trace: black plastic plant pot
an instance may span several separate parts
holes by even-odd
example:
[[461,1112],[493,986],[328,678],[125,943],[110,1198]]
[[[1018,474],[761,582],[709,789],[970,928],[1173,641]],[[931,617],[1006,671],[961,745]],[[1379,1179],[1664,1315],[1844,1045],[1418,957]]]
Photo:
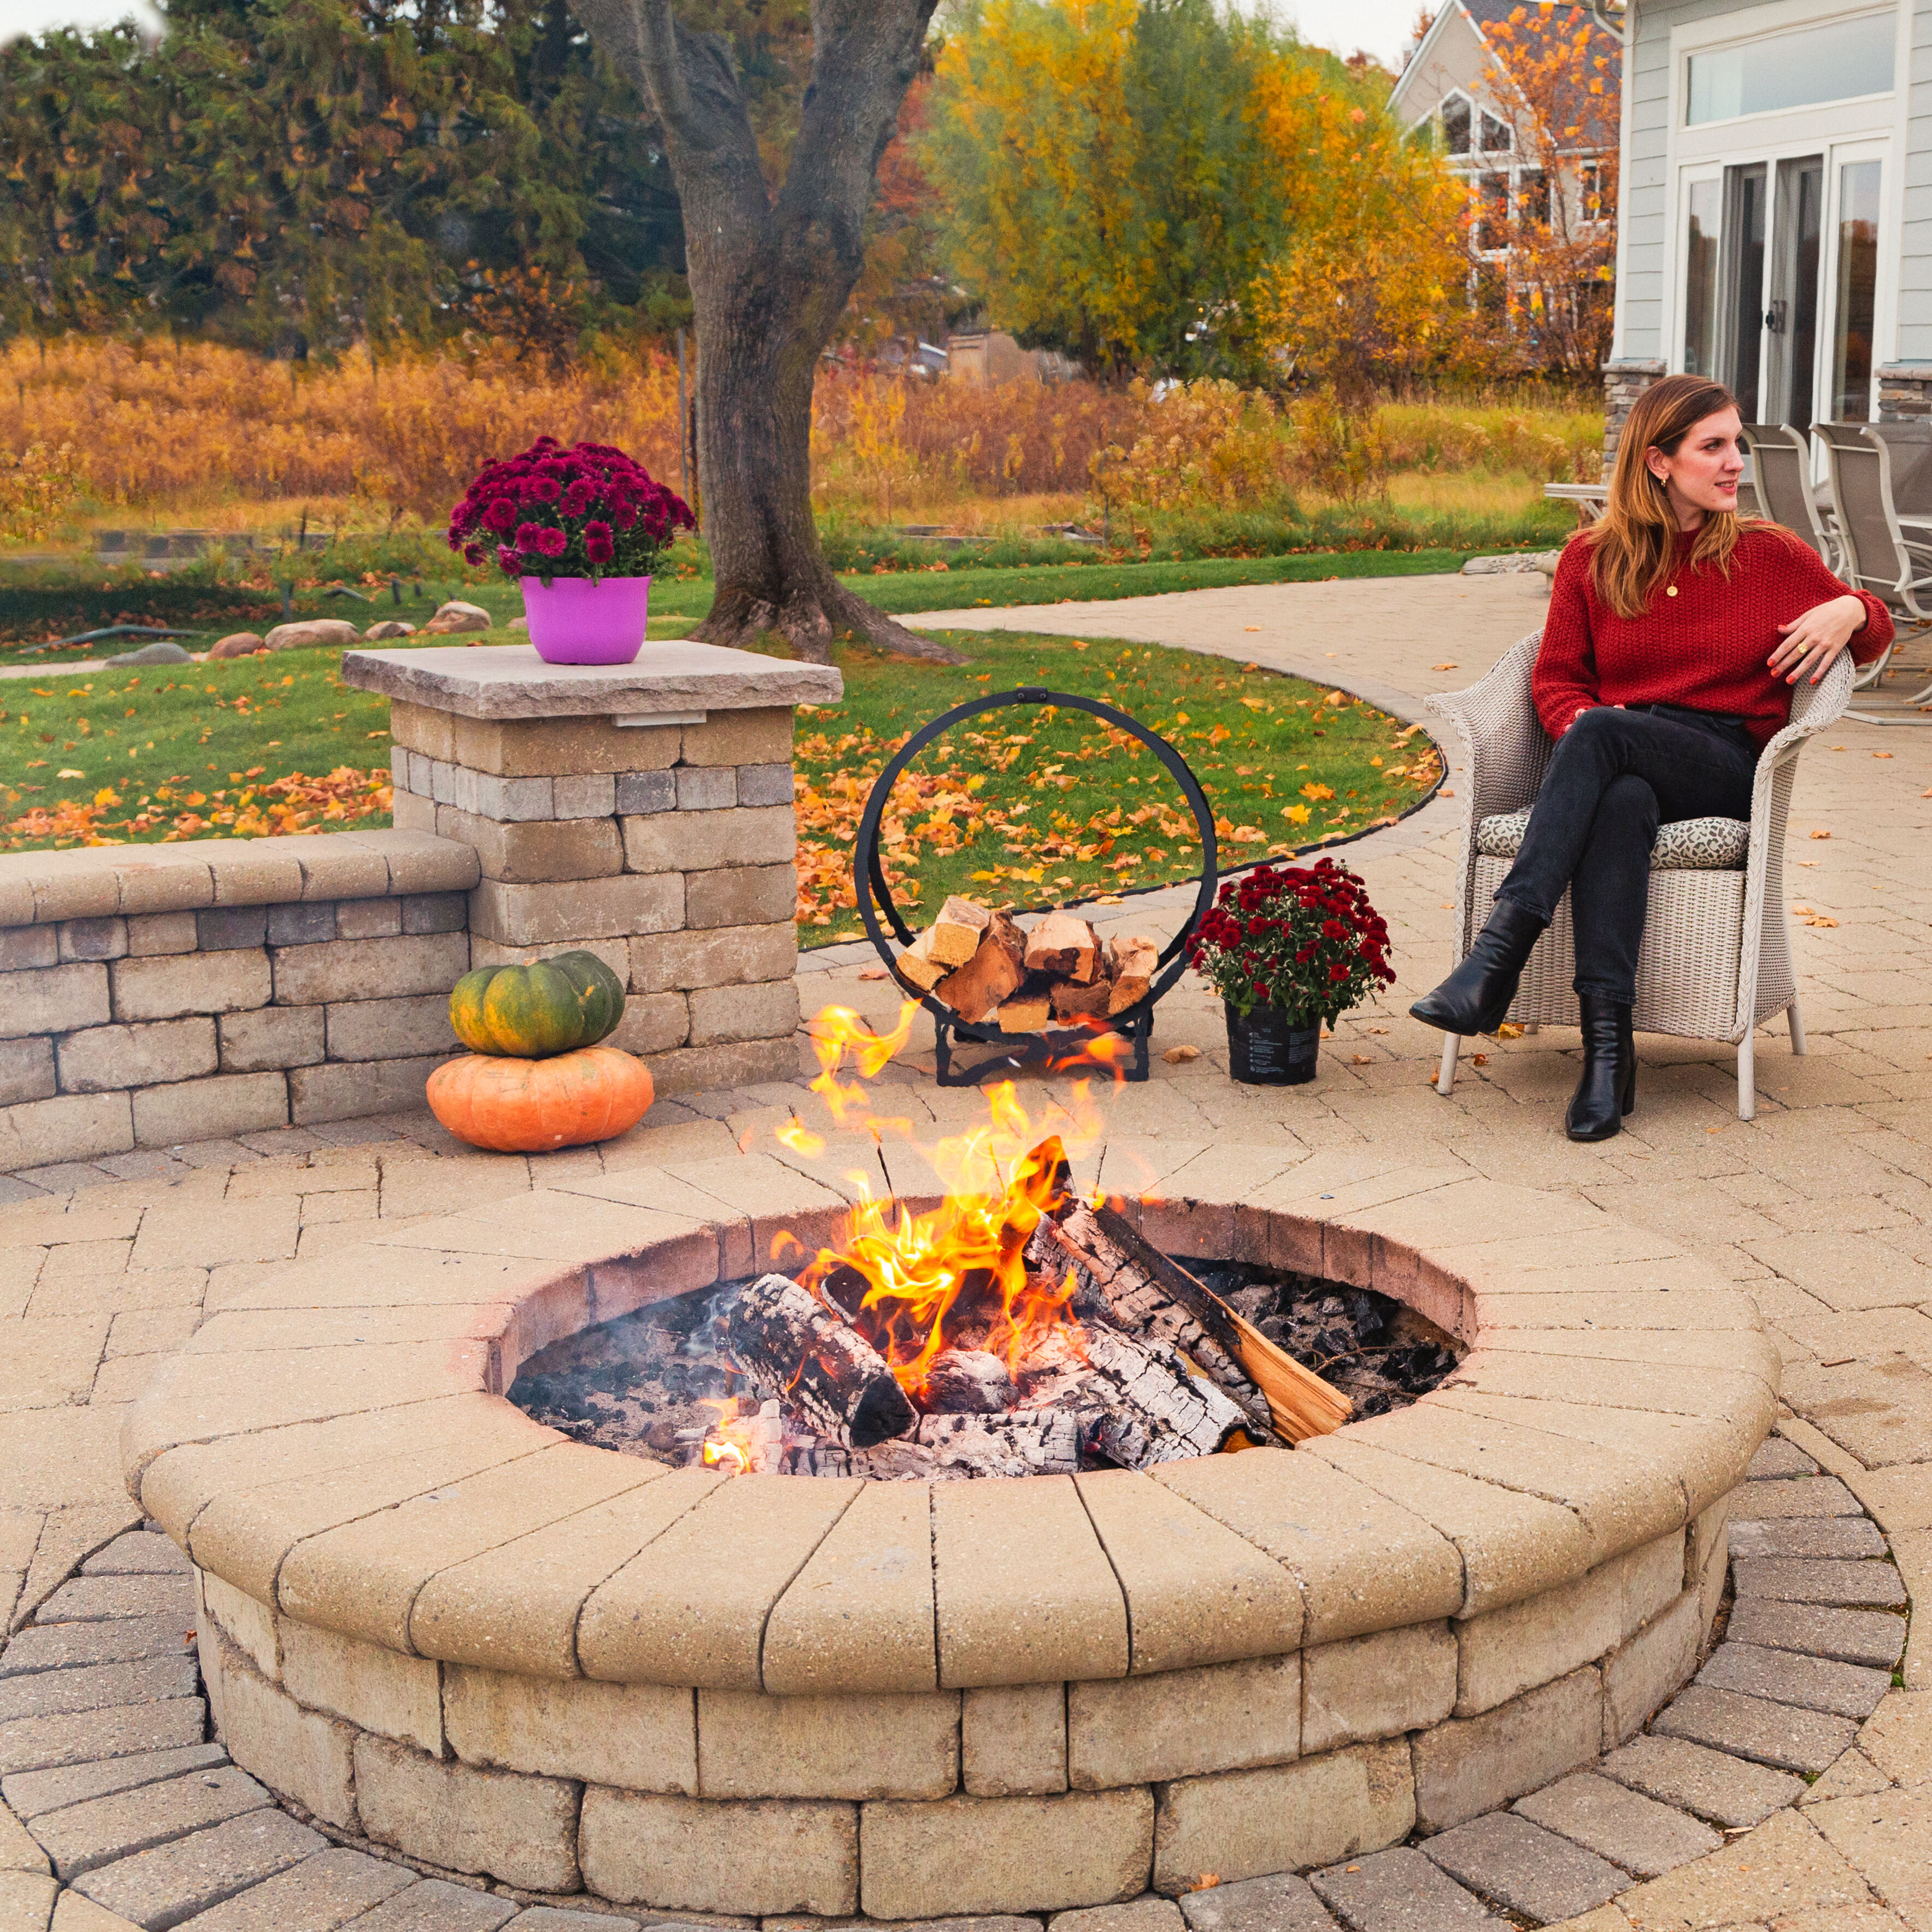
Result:
[[[1112,1056],[1099,1043],[1106,1038],[1120,1040],[1132,1050],[1121,1071],[1128,1080],[1146,1080],[1154,1007],[1186,970],[1185,943],[1214,903],[1219,876],[1214,816],[1199,782],[1175,746],[1117,707],[1101,700],[1034,686],[976,698],[948,710],[916,731],[882,770],[866,801],[854,850],[854,873],[858,909],[868,935],[896,983],[934,1018],[936,1078],[944,1086],[971,1085],[988,1076],[1004,1077],[1024,1063],[1082,1060],[1090,1066]],[[1080,710],[1130,735],[1150,749],[1176,784],[1192,813],[1201,838],[1203,863],[1196,902],[1189,917],[1160,952],[1147,995],[1123,1013],[1080,1025],[1024,1034],[1008,1034],[992,1024],[969,1022],[902,973],[892,940],[908,946],[916,937],[893,902],[878,848],[881,824],[894,782],[919,754],[952,726],[990,710],[1027,706]],[[990,1046],[1000,1051],[970,1070],[954,1070],[952,1052],[956,1042]]]
[[1231,1076],[1238,1083],[1263,1085],[1287,1085],[1309,1083],[1316,1078],[1321,1023],[1297,1027],[1276,1008],[1258,1005],[1244,1017],[1231,1004],[1225,1004]]

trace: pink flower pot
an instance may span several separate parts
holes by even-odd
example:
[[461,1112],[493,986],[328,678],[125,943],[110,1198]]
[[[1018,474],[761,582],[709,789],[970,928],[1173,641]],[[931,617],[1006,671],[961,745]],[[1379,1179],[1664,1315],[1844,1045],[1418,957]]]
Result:
[[646,638],[650,576],[606,577],[595,583],[586,578],[557,576],[547,586],[536,575],[520,578],[531,643],[542,660],[552,664],[616,664],[634,662]]

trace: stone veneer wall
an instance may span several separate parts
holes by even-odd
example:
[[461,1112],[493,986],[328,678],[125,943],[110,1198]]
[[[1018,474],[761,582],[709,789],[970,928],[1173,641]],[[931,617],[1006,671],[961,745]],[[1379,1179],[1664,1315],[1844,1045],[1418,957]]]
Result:
[[1886,364],[1878,369],[1879,396],[1878,421],[1883,422],[1923,422],[1932,416],[1932,362],[1922,362]]
[[428,1071],[454,1049],[447,1022],[447,992],[470,964],[468,892],[478,878],[477,854],[464,844],[403,831],[12,854],[0,860],[0,1168],[11,1170],[419,1105]]
[[391,708],[394,824],[458,842],[476,852],[481,874],[470,902],[473,961],[480,966],[578,946],[598,952],[625,982],[632,997],[614,1044],[646,1056],[661,1092],[792,1077],[797,1072],[793,719],[790,706],[713,712],[703,724],[620,726],[608,716],[484,719],[393,698]]
[[1604,447],[1604,475],[1606,482],[1613,466],[1624,426],[1640,397],[1666,373],[1666,365],[1660,360],[1625,358],[1606,362],[1603,370],[1605,400],[1605,430]]

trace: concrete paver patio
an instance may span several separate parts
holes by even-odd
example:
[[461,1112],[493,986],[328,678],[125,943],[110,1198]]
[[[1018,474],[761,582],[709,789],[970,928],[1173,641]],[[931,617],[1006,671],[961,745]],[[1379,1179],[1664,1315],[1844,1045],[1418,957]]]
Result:
[[[1588,1201],[1696,1251],[1754,1294],[1784,1354],[1786,1420],[1760,1461],[1733,1546],[1739,1597],[1725,1645],[1678,1716],[1606,1763],[1450,1835],[1429,1860],[1402,1850],[1240,1899],[1192,1894],[1181,1910],[1194,1928],[1511,1923],[1568,1910],[1570,1932],[1753,1927],[1825,1932],[1932,1927],[1932,1629],[1915,1614],[1932,1580],[1932,1004],[1927,990],[1932,737],[1847,723],[1805,753],[1794,799],[1789,880],[1808,920],[1794,936],[1810,1054],[1790,1058],[1779,1024],[1760,1040],[1759,1118],[1738,1122],[1730,1050],[1696,1041],[1643,1040],[1637,1112],[1618,1138],[1581,1147],[1563,1138],[1562,1106],[1576,1076],[1574,1034],[1482,1042],[1446,1100],[1429,1085],[1441,1040],[1405,1012],[1447,962],[1456,784],[1401,825],[1346,848],[1393,931],[1400,982],[1382,1004],[1343,1018],[1312,1088],[1266,1090],[1230,1084],[1217,1006],[1190,979],[1160,1010],[1153,1078],[1104,1096],[1103,1178],[1122,1190],[1176,1174],[1193,1160],[1252,1163],[1258,1180],[1307,1157],[1376,1148]],[[176,1780],[199,1858],[122,1846],[131,1814],[100,1768],[7,1776],[0,1820],[0,1932],[82,1932],[121,1925],[435,1927],[573,1922],[527,1900],[464,1892],[319,1840],[254,1798],[200,1743],[199,1707],[178,1680],[184,1601],[172,1546],[144,1536],[122,1484],[116,1436],[124,1406],[243,1270],[353,1242],[371,1222],[434,1218],[572,1172],[778,1152],[770,1131],[792,1111],[824,1127],[814,1096],[782,1084],[664,1102],[622,1142],[531,1160],[459,1149],[423,1114],[208,1143],[0,1179],[0,1605],[20,1634],[0,1658],[0,1754],[10,1721],[73,1725],[98,1760],[150,1751],[154,1781]],[[1542,614],[1538,578],[1359,580],[923,617],[922,626],[1028,629],[1164,641],[1316,676],[1414,713],[1421,693],[1472,682]],[[977,1094],[932,1087],[926,1022],[880,1084],[921,1132],[950,1132],[980,1114]],[[844,947],[808,959],[802,977],[806,1012],[834,1000],[889,1023],[897,999]],[[1891,1565],[1915,1610],[1901,1658],[1893,1615],[1833,1606],[1834,1566]],[[82,1889],[62,1890],[38,1835],[16,1822],[56,1810],[98,1836],[61,1858]],[[86,1708],[11,1719],[4,1687],[57,1670]],[[1775,1748],[1724,1733],[1768,1709],[1786,1713]],[[1049,1114],[1067,1097],[1065,1081],[1022,1082],[1028,1106]],[[1163,902],[1138,899],[1112,916],[1122,928],[1147,923]],[[1182,1043],[1201,1057],[1169,1066],[1158,1050]],[[1882,1600],[1863,1578],[1842,1601]]]

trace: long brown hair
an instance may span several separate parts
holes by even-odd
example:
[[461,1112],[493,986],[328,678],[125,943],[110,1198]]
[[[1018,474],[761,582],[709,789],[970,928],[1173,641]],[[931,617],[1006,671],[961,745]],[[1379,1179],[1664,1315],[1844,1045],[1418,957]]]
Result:
[[[1577,536],[1590,544],[1592,580],[1598,597],[1615,614],[1629,620],[1643,614],[1674,568],[1678,521],[1667,500],[1665,482],[1648,468],[1645,456],[1652,447],[1672,456],[1696,423],[1738,404],[1728,387],[1702,377],[1676,374],[1654,383],[1639,398],[1622,430],[1602,516]],[[1727,577],[1742,525],[1734,511],[1708,512],[1691,551],[1692,565],[1715,564]]]

